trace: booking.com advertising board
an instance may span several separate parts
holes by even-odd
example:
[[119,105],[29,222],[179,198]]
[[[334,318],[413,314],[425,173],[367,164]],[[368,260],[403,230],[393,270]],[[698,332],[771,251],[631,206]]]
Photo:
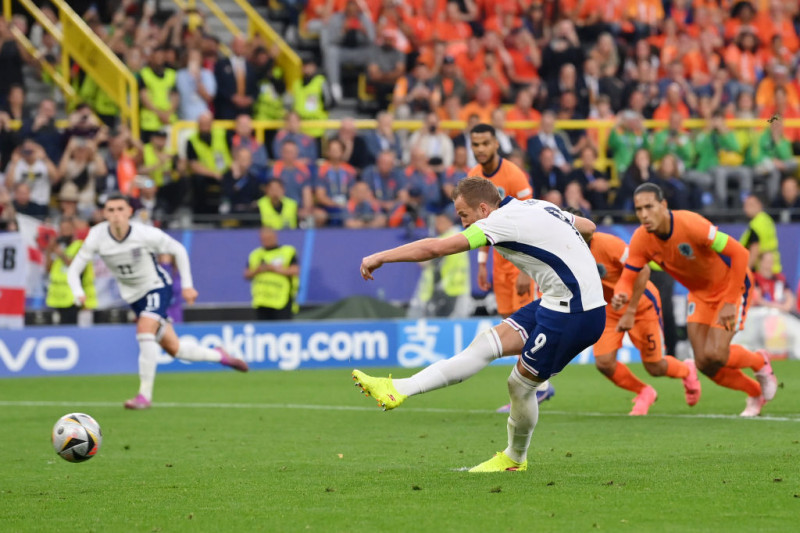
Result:
[[[211,347],[222,346],[230,355],[246,360],[253,370],[289,370],[322,368],[387,367],[422,367],[457,353],[467,346],[476,335],[498,323],[491,319],[472,319],[458,320],[431,319],[425,320],[348,321],[336,322],[230,323],[175,326],[180,339]],[[4,331],[0,341],[0,377],[58,375],[135,374],[138,370],[138,345],[135,339],[135,325],[120,326],[68,327],[34,327],[13,331]],[[159,372],[219,370],[219,366],[207,363],[185,363],[163,355],[159,364]],[[639,354],[634,348],[626,346],[618,353],[621,361],[639,361]],[[573,361],[585,363],[593,362],[590,349]],[[497,363],[512,363],[514,358],[505,358]]]

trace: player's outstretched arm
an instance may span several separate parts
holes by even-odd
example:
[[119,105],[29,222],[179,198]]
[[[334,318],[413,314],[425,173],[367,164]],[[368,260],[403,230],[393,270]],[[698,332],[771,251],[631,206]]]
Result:
[[443,239],[437,238],[426,238],[388,250],[373,254],[362,259],[360,273],[365,280],[374,279],[372,273],[386,263],[405,262],[421,262],[470,250],[470,244],[466,237],[460,233]]

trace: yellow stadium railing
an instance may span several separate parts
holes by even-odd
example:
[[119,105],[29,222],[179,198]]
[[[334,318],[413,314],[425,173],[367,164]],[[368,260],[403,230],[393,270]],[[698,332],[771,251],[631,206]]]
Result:
[[[556,130],[598,130],[597,142],[598,158],[596,164],[598,168],[610,169],[612,177],[617,175],[611,159],[607,157],[608,137],[617,122],[613,120],[560,120],[555,123]],[[283,127],[284,122],[280,120],[252,121],[257,141],[263,142],[266,130],[276,130]],[[763,119],[728,119],[725,124],[731,129],[746,128],[762,129],[768,126],[767,121]],[[177,150],[178,139],[185,138],[184,130],[196,130],[196,122],[180,121],[172,125],[171,148]],[[306,130],[320,129],[337,130],[341,125],[341,120],[310,120],[302,122],[301,129]],[[506,130],[528,129],[532,133],[538,130],[539,121],[507,121]],[[398,120],[393,123],[394,129],[413,131],[424,127],[424,122],[419,120]],[[461,131],[467,127],[465,121],[443,121],[439,124],[442,130]],[[642,123],[648,131],[653,132],[668,126],[668,121],[646,120]],[[373,119],[358,119],[354,121],[357,129],[362,130],[376,129],[377,121]],[[701,119],[689,119],[684,121],[683,127],[687,129],[700,129],[707,123]],[[234,121],[214,121],[214,127],[229,129],[234,128]],[[783,119],[786,128],[800,128],[800,119]]]
[[[139,138],[139,117],[138,92],[135,79],[127,68],[94,33],[64,0],[54,0],[50,2],[58,12],[61,30],[54,26],[30,0],[18,0],[19,4],[29,12],[61,45],[60,84],[70,85],[71,60],[75,61],[108,95],[119,107],[122,120],[127,123],[133,136]],[[3,10],[5,18],[10,19],[12,12],[11,0],[3,0]],[[74,98],[74,91],[65,89],[66,96]]]
[[[15,25],[11,25],[10,30],[15,39],[19,42],[30,56],[35,59],[44,73],[48,75],[64,94],[67,102],[72,103],[77,99],[77,95],[74,89],[69,82],[69,77],[65,78],[58,70],[45,59],[42,51],[37,49],[24,33],[18,29]],[[54,25],[34,3],[30,0],[18,0],[18,3],[24,7],[45,30],[52,35],[60,42],[62,39],[62,33],[60,29]],[[10,19],[11,15],[11,0],[4,0],[3,12],[6,19]]]
[[246,0],[234,0],[240,7],[248,17],[248,35],[251,37],[258,35],[264,42],[265,46],[269,46],[276,45],[280,51],[276,61],[283,70],[286,83],[286,87],[292,87],[293,82],[301,78],[301,73],[302,63],[299,57],[295,52],[282,38],[256,11]]

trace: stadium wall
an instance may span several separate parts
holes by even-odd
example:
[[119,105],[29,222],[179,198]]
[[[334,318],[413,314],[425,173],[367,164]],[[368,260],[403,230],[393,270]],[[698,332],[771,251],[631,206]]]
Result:
[[[412,232],[400,229],[351,230],[345,229],[279,231],[280,243],[295,245],[301,267],[301,280],[298,300],[301,305],[327,304],[354,295],[370,296],[391,301],[408,302],[411,297],[419,277],[420,269],[416,264],[406,263],[392,265],[379,271],[373,282],[365,283],[359,273],[359,264],[362,257],[380,250],[400,245],[427,235],[418,230]],[[258,229],[236,230],[189,230],[170,233],[188,248],[192,262],[195,284],[200,292],[199,304],[229,304],[248,305],[250,301],[250,285],[242,276],[249,252],[259,245]],[[784,272],[793,290],[800,278],[800,224],[782,224],[777,226]],[[600,230],[616,234],[627,242],[637,226],[629,225],[602,226]],[[726,224],[719,227],[737,240],[747,227],[742,224]],[[481,291],[474,284],[473,293],[477,294]]]
[[[457,320],[386,320],[382,321],[217,323],[198,325],[177,325],[176,330],[181,339],[199,343],[208,347],[221,346],[232,355],[242,358],[255,370],[287,370],[325,368],[384,367],[396,366],[412,368],[424,366],[462,351],[478,333],[495,325],[499,319]],[[30,327],[22,330],[5,331],[0,341],[0,378],[34,376],[136,374],[138,370],[138,347],[135,337],[135,325],[120,326],[68,327]],[[186,363],[162,354],[159,363],[159,372],[175,372],[219,370],[219,366],[205,363]],[[640,361],[638,351],[627,345],[619,352],[619,361]],[[574,361],[580,363],[593,362],[590,348]],[[510,357],[500,360],[497,364],[512,364],[516,359]]]

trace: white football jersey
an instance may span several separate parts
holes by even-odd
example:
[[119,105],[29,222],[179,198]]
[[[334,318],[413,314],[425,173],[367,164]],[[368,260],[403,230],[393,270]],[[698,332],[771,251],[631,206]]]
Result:
[[539,200],[518,200],[507,196],[497,209],[486,218],[474,223],[501,255],[534,279],[542,292],[541,306],[558,312],[573,313],[591,310],[605,305],[601,281],[595,261],[587,244],[573,224],[574,216],[564,212],[554,204]]
[[158,264],[157,254],[169,254],[175,257],[183,288],[193,287],[188,255],[183,245],[159,229],[138,223],[133,222],[126,237],[119,241],[112,236],[108,222],[102,222],[92,228],[68,270],[68,279],[70,287],[77,298],[84,295],[80,281],[80,274],[96,253],[99,256],[117,280],[122,298],[128,303],[132,303],[142,298],[150,291],[172,284],[172,280],[168,273]]

